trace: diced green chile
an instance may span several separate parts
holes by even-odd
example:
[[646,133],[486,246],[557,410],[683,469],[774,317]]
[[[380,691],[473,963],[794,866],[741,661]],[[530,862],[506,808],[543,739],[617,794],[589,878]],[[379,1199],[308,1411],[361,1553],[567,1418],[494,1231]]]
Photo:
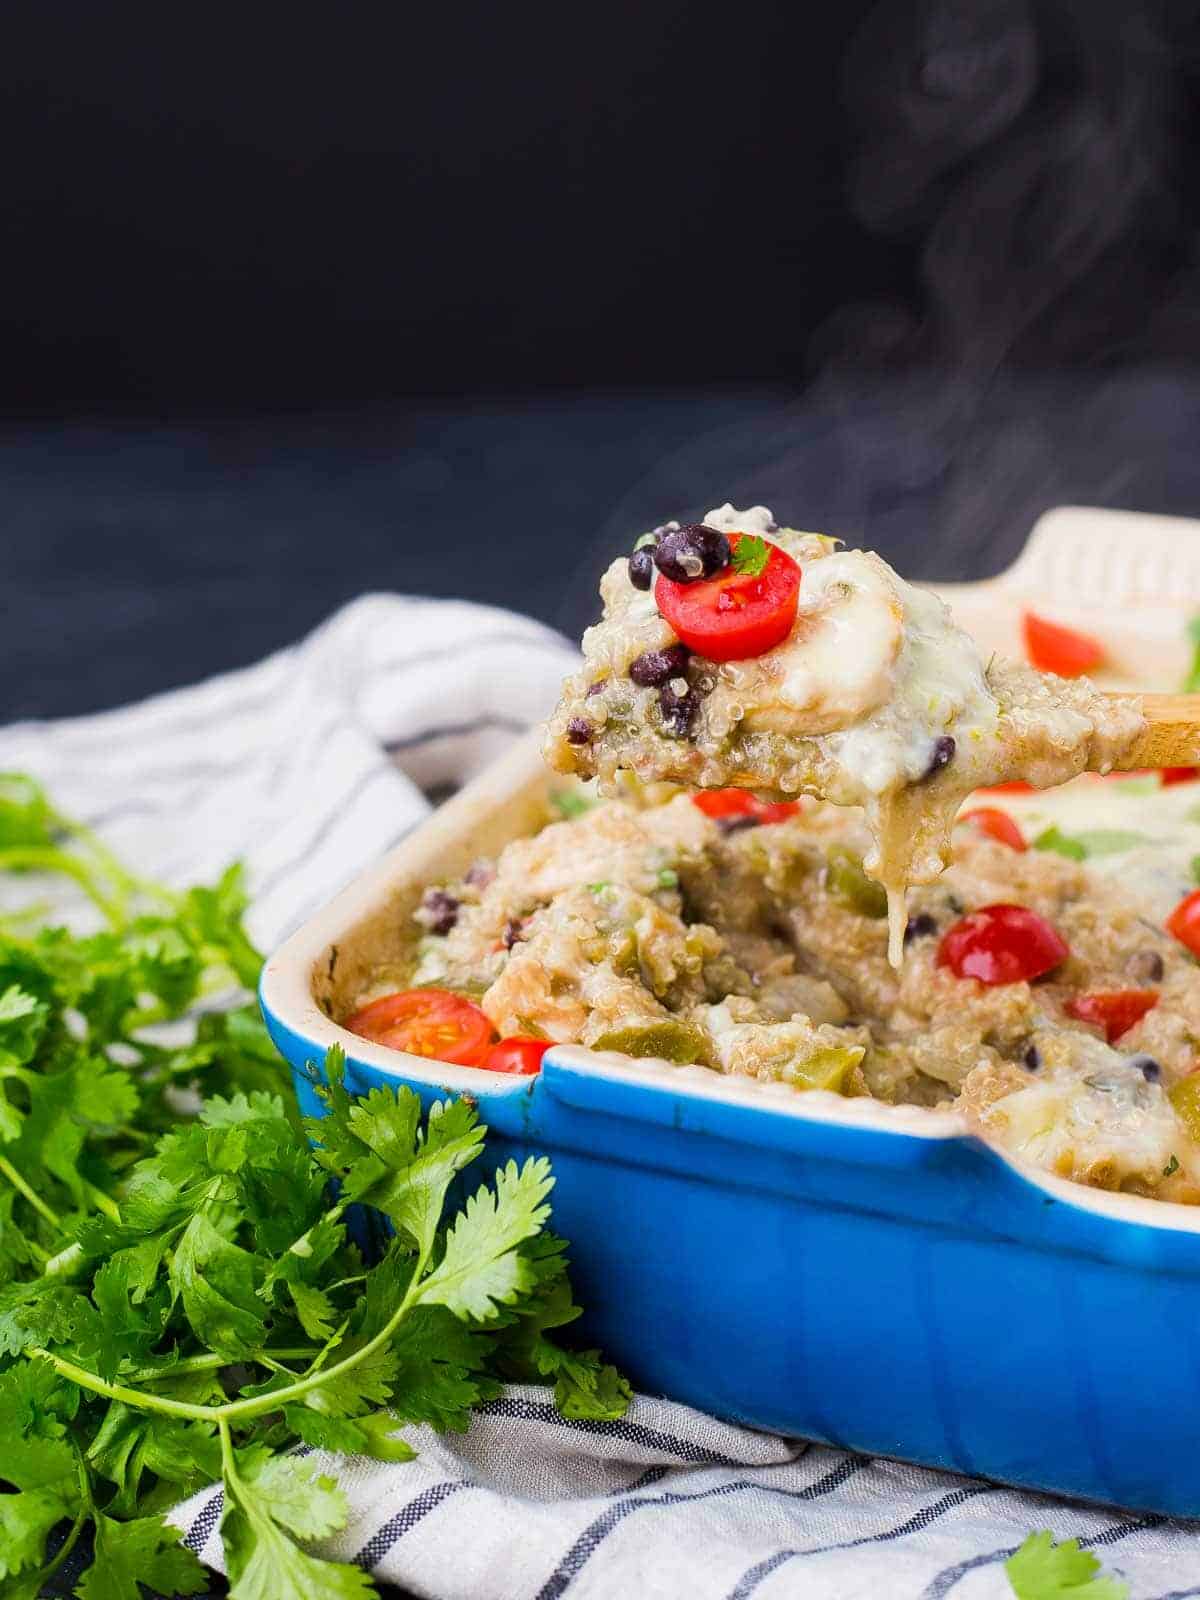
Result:
[[702,1060],[705,1053],[704,1041],[698,1031],[681,1022],[668,1020],[661,1020],[615,1028],[601,1035],[593,1041],[592,1048],[599,1050],[613,1050],[638,1058],[657,1057],[678,1064],[689,1064]]
[[884,918],[887,914],[887,895],[883,886],[866,875],[860,859],[847,850],[835,849],[830,851],[827,871],[826,886],[830,894],[841,903],[861,915],[876,919]]

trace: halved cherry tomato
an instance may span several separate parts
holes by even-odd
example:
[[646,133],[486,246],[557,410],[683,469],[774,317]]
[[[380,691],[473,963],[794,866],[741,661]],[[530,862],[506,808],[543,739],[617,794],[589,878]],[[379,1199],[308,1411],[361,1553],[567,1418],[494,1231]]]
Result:
[[[787,638],[796,617],[802,568],[778,546],[768,542],[768,559],[762,572],[756,577],[738,573],[732,564],[712,577],[683,585],[660,574],[655,587],[655,599],[659,610],[681,641],[694,652],[715,662],[744,659],[761,655]],[[744,535],[734,531],[727,536],[734,552]]]
[[472,1002],[443,990],[422,988],[385,995],[359,1010],[343,1024],[349,1031],[386,1046],[436,1060],[474,1066],[482,1064],[496,1035],[487,1015]]
[[1193,781],[1200,777],[1200,767],[1189,766],[1162,768],[1162,786],[1166,787]]
[[699,791],[692,795],[693,803],[712,819],[747,817],[764,824],[781,822],[797,814],[801,809],[799,801],[765,802],[746,789],[732,788]]
[[999,808],[981,807],[966,812],[957,820],[961,823],[969,823],[981,834],[1020,852],[1027,851],[1027,845],[1019,826],[1009,814]]
[[1067,1002],[1064,1008],[1068,1015],[1104,1029],[1108,1044],[1113,1044],[1157,1005],[1159,996],[1156,990],[1122,990],[1118,991],[1095,991],[1078,995]]
[[1026,649],[1030,662],[1039,670],[1065,677],[1077,677],[1099,665],[1106,655],[1103,645],[1091,636],[1027,612],[1022,619]]
[[501,1040],[490,1049],[482,1064],[485,1070],[517,1075],[533,1075],[540,1071],[543,1056],[550,1047],[551,1041],[519,1036],[514,1036]]
[[1018,905],[1001,903],[986,906],[955,923],[943,936],[938,951],[938,966],[948,966],[960,979],[969,977],[991,986],[1031,980],[1052,970],[1068,957],[1070,948],[1051,924],[1027,908]]
[[1200,956],[1200,888],[1188,894],[1176,907],[1166,921],[1166,929],[1195,955]]

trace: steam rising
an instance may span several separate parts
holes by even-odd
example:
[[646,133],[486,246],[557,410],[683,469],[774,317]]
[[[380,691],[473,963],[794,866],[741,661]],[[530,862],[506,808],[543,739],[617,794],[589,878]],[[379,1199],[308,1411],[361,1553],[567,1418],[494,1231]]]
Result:
[[[666,462],[611,512],[602,537],[611,554],[628,546],[629,530],[726,501],[768,504],[788,520],[873,546],[913,577],[957,578],[999,571],[1017,555],[1041,511],[1068,502],[1200,514],[1200,385],[1187,368],[1200,353],[1200,287],[1183,181],[1185,72],[1196,52],[1185,34],[1193,7],[1101,0],[881,0],[851,43],[844,64],[848,204],[863,230],[863,251],[889,250],[917,265],[886,301],[845,306],[813,336],[805,391],[735,428],[717,430]],[[589,614],[580,586],[570,597],[571,620]]]

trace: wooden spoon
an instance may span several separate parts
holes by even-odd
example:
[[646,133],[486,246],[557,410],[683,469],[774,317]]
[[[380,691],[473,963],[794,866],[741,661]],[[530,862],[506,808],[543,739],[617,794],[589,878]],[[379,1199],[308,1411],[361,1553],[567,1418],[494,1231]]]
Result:
[[1200,694],[1179,694],[1149,693],[1141,696],[1146,727],[1120,764],[1120,769],[1200,766]]

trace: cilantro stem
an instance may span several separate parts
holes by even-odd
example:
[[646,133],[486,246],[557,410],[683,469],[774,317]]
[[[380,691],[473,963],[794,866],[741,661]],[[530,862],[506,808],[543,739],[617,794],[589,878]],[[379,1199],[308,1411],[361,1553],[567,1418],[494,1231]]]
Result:
[[376,1335],[331,1367],[318,1368],[291,1384],[264,1395],[248,1397],[216,1406],[210,1406],[179,1401],[109,1382],[67,1360],[41,1348],[32,1349],[29,1354],[47,1359],[62,1376],[92,1392],[121,1402],[135,1409],[154,1411],[193,1420],[224,1424],[247,1421],[276,1410],[320,1387],[331,1379],[351,1372],[387,1344],[406,1315],[419,1298],[427,1257],[423,1255],[417,1261],[409,1286],[396,1310]]
[[117,1223],[121,1221],[119,1206],[110,1196],[89,1181],[84,1180],[84,1188],[87,1195],[95,1207],[111,1220]]
[[124,919],[123,907],[103,892],[88,867],[63,850],[44,846],[14,846],[0,850],[0,869],[21,870],[39,870],[62,873],[73,878],[103,914],[110,925],[118,928]]
[[[230,1358],[224,1355],[210,1352],[200,1355],[184,1357],[168,1365],[135,1370],[125,1375],[130,1383],[151,1382],[159,1379],[216,1370],[231,1365]],[[270,1356],[271,1361],[308,1360],[318,1353],[315,1346],[277,1348],[260,1353],[264,1359]]]
[[41,1570],[36,1581],[36,1592],[40,1594],[48,1581],[67,1559],[79,1538],[87,1521],[94,1515],[94,1503],[91,1491],[89,1472],[82,1453],[73,1442],[72,1447],[75,1455],[80,1497],[80,1508],[62,1544],[54,1556]]
[[33,1207],[45,1220],[58,1230],[62,1229],[62,1220],[53,1210],[31,1187],[15,1167],[4,1157],[0,1157],[0,1172],[8,1181]]

